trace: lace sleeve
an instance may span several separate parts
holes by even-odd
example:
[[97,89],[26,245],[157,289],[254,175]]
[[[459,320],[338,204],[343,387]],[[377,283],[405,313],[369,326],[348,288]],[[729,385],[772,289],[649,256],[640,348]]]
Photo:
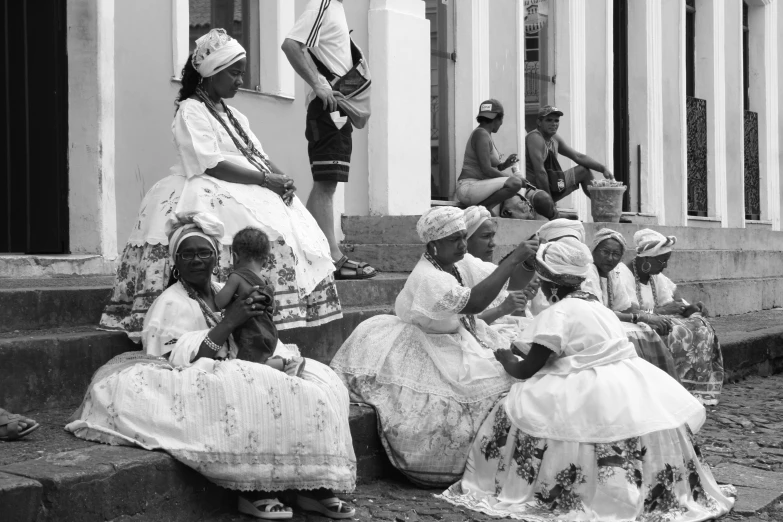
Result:
[[674,293],[676,290],[676,284],[671,281],[667,276],[662,273],[654,276],[656,284],[656,291],[659,304],[666,304],[674,301]]
[[445,313],[449,315],[458,314],[462,311],[468,302],[471,293],[471,289],[460,286],[455,286],[435,303],[433,309],[435,313],[439,315]]
[[188,179],[202,174],[208,169],[214,168],[217,164],[225,159],[219,147],[218,135],[212,125],[210,117],[201,103],[186,100],[182,102],[175,118],[173,126],[174,139]]
[[539,344],[551,350],[558,355],[563,352],[563,345],[564,341],[567,337],[568,325],[572,322],[562,310],[556,304],[537,315],[532,324],[523,331],[520,341],[528,345]]

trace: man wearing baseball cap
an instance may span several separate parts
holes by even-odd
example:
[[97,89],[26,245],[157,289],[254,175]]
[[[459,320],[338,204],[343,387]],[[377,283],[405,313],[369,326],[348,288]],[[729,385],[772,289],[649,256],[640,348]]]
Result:
[[[548,105],[539,110],[536,129],[526,135],[526,179],[539,189],[548,193],[555,203],[577,190],[580,185],[589,199],[590,195],[588,188],[594,178],[592,170],[600,172],[608,179],[615,179],[608,168],[588,156],[573,149],[557,134],[562,111],[556,107]],[[578,165],[564,172],[557,160],[559,153],[575,162]]]

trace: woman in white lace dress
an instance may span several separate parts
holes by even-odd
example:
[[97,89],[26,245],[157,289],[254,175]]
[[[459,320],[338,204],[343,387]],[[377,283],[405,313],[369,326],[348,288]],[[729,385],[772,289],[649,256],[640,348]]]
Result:
[[233,97],[241,86],[246,62],[244,48],[221,29],[214,29],[198,41],[194,52],[185,65],[172,131],[179,159],[169,175],[151,188],[141,203],[138,219],[120,260],[112,298],[101,319],[102,328],[126,331],[133,340],[138,341],[146,312],[168,283],[170,274],[164,225],[171,216],[208,212],[216,214],[225,225],[225,237],[221,238],[223,247],[216,272],[219,280],[225,280],[231,258],[228,245],[236,232],[250,225],[263,230],[270,239],[271,249],[267,278],[274,285],[277,310],[274,320],[279,330],[322,324],[343,317],[333,278],[334,268],[327,241],[316,222],[294,193],[293,182],[274,165],[251,130],[247,118],[236,109],[224,103],[224,99]]
[[378,414],[381,440],[392,463],[414,482],[427,486],[443,486],[461,477],[469,448],[477,429],[495,403],[514,382],[494,359],[493,350],[510,347],[509,340],[488,327],[486,323],[477,317],[496,297],[515,268],[533,256],[538,242],[523,243],[488,277],[472,288],[465,284],[463,263],[466,250],[466,228],[462,210],[451,207],[441,207],[428,210],[418,222],[417,230],[427,249],[410,275],[395,304],[396,316],[384,315],[376,316],[361,323],[333,358],[331,365],[348,387],[352,400],[372,405]]
[[355,487],[356,463],[348,421],[349,409],[348,394],[338,377],[327,366],[308,359],[300,379],[289,359],[298,353],[279,342],[274,354],[284,358],[286,373],[265,365],[236,359],[238,349],[231,333],[251,317],[272,312],[261,296],[237,299],[222,313],[215,303],[215,293],[223,286],[211,280],[224,231],[221,222],[207,214],[195,214],[191,223],[171,222],[168,247],[176,281],[157,298],[146,315],[141,337],[146,354],[131,351],[114,358],[95,373],[83,403],[66,429],[81,438],[115,445],[129,445],[151,450],[163,450],[222,487],[240,491],[239,511],[264,519],[291,519],[292,511],[275,497],[275,491],[298,490],[297,502],[301,507],[335,518],[350,518],[355,511],[334,496],[333,491],[350,491]]

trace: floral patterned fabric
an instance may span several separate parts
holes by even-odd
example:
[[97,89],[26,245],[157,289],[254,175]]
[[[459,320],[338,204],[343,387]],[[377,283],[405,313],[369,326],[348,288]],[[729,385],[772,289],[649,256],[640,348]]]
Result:
[[[171,169],[171,173],[153,186],[143,199],[136,223],[121,257],[112,297],[101,318],[101,328],[125,331],[137,342],[143,319],[151,303],[168,285],[171,267],[167,250],[168,240],[164,232],[166,221],[175,214],[186,215],[198,212],[208,212],[217,216],[226,227],[217,281],[224,282],[230,269],[230,246],[234,233],[247,226],[253,226],[264,231],[270,239],[271,253],[265,276],[274,285],[277,310],[274,319],[279,330],[318,325],[341,318],[341,307],[332,275],[334,268],[326,239],[314,219],[295,196],[291,205],[285,205],[277,195],[262,186],[230,183],[209,176],[204,171],[225,160],[246,168],[254,168],[239,151],[222,124],[213,118],[200,102],[193,100],[182,101],[171,127],[180,162]],[[229,107],[257,149],[263,153],[260,143],[250,129],[247,118],[234,108]]]
[[[677,316],[665,316],[672,321],[672,329],[668,336],[663,339],[672,355],[679,380],[693,395],[706,405],[717,405],[724,378],[724,368],[721,347],[714,329],[706,318],[698,313],[688,318]],[[636,296],[635,279],[631,271],[622,262],[618,267],[617,276],[627,288],[627,292],[631,297],[633,304],[644,309],[650,309],[654,306],[651,285],[640,285],[643,303],[639,304]],[[659,305],[671,302],[676,285],[662,273],[655,276]]]
[[494,408],[480,429],[472,446],[463,478],[438,497],[450,503],[494,516],[537,522],[543,521],[662,522],[693,522],[711,520],[728,512],[733,505],[736,492],[732,486],[718,486],[707,465],[700,460],[700,452],[692,441],[692,434],[687,426],[606,443],[567,442],[533,437],[514,426],[506,414],[504,397]]

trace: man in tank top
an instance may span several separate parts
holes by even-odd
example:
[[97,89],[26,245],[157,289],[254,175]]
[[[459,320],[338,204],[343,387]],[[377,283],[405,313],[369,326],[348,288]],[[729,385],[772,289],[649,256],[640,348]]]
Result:
[[[556,203],[581,187],[589,199],[590,194],[587,188],[594,178],[592,170],[600,172],[608,179],[615,179],[608,168],[586,155],[571,148],[557,132],[562,111],[552,106],[544,106],[538,111],[537,128],[526,135],[526,180],[539,189],[549,194]],[[577,163],[576,167],[564,171],[557,160],[559,153]]]

